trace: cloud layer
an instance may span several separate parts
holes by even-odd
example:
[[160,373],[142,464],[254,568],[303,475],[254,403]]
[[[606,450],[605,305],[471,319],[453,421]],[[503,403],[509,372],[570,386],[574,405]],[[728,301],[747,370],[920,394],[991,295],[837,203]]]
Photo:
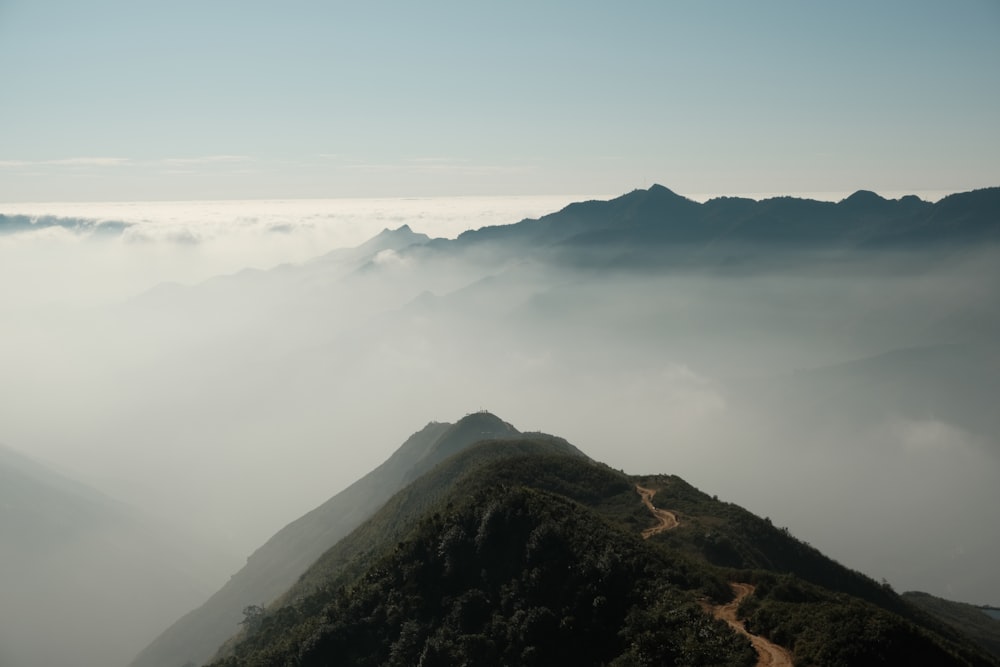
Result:
[[94,235],[84,224],[61,224],[0,236],[0,319],[6,338],[0,353],[0,438],[157,515],[183,523],[241,559],[279,528],[368,472],[428,421],[450,421],[485,407],[524,430],[541,430],[565,437],[597,459],[634,473],[669,472],[771,519],[852,567],[896,585],[980,603],[1000,600],[993,569],[1000,541],[991,516],[1000,499],[1000,424],[990,401],[1000,390],[1000,316],[992,300],[1000,287],[1000,253],[983,247],[930,261],[901,262],[873,252],[839,259],[835,270],[819,261],[788,262],[738,274],[688,269],[596,271],[598,263],[559,268],[482,245],[458,254],[433,244],[418,252],[403,246],[421,238],[404,229],[363,250],[331,252],[403,223],[437,238],[541,213],[565,202],[525,199],[398,200],[95,205],[77,208],[74,219],[130,222],[112,235]]

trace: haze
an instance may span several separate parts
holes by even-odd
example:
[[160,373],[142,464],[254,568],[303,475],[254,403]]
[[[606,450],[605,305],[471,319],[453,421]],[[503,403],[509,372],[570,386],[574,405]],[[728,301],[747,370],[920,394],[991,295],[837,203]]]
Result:
[[[927,200],[1000,184],[1000,7],[989,0],[830,3],[515,2],[496,7],[438,2],[170,2],[6,0],[0,11],[0,330],[0,511],[0,558],[13,565],[0,575],[0,666],[123,665],[172,621],[204,600],[271,534],[372,469],[421,426],[486,408],[524,431],[536,429],[567,438],[591,456],[632,473],[670,473],[765,516],[840,561],[895,586],[977,603],[1000,603],[995,567],[1000,473],[998,267],[995,247],[763,256],[726,266],[603,266],[601,252],[542,262],[527,245],[446,252],[447,243],[417,252],[407,245],[551,213],[574,201],[611,198],[658,182],[689,198],[791,195],[837,201],[862,188],[892,199],[913,193]],[[352,252],[384,229],[399,230]]]
[[[319,234],[314,220],[294,221],[298,203],[272,219],[282,221],[281,244],[273,245],[270,232],[247,234],[245,225],[214,223],[206,241],[157,233],[152,221],[104,233],[69,219],[63,227],[34,229],[4,236],[5,312],[0,411],[4,442],[153,516],[198,552],[193,566],[210,590],[280,527],[314,507],[383,461],[406,437],[429,421],[449,421],[484,407],[522,428],[560,434],[597,459],[632,473],[669,472],[771,519],[835,558],[895,586],[981,603],[1000,597],[992,569],[1000,540],[991,517],[1000,495],[1000,427],[986,397],[995,395],[1000,315],[991,301],[1000,282],[996,252],[988,247],[942,259],[870,253],[830,261],[809,256],[748,271],[619,269],[600,272],[532,261],[528,249],[424,256],[405,247],[422,239],[404,227],[371,254],[337,251],[311,260],[213,278],[190,287],[168,282],[146,291],[139,258],[156,256],[147,276],[168,277],[227,263],[227,234],[244,255],[274,260],[278,248],[294,257]],[[367,213],[355,208],[355,228],[367,230],[412,210],[413,204],[381,202]],[[195,593],[170,605],[155,592],[144,601],[162,627],[199,601]],[[122,299],[123,286],[79,266],[113,257],[140,293]],[[425,201],[425,218],[446,229],[458,203]],[[53,300],[57,287],[89,295],[91,306]],[[478,200],[461,204],[505,212],[528,203]],[[121,643],[137,651],[157,628],[152,622]],[[34,286],[25,269],[44,272],[50,282]],[[35,265],[12,261],[28,247]],[[194,219],[216,205],[191,206]],[[253,224],[271,230],[267,216]]]

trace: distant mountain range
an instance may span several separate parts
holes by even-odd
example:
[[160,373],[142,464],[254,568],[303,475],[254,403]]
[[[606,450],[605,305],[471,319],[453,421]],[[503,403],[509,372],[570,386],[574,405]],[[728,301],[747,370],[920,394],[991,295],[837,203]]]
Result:
[[[802,664],[829,665],[995,665],[1000,663],[951,626],[905,601],[884,585],[841,566],[762,519],[733,504],[717,501],[674,476],[630,476],[595,462],[564,440],[541,434],[523,434],[490,413],[474,413],[453,424],[432,423],[409,438],[390,459],[339,495],[276,534],[220,594],[173,626],[139,656],[133,665],[197,664],[210,658],[227,635],[243,629],[221,649],[216,665],[287,664],[532,664],[539,663],[756,665],[761,644]],[[637,490],[654,492],[655,511],[668,511],[676,522],[644,541],[643,530],[658,523]],[[733,629],[722,620],[734,590],[743,597]]]
[[890,201],[870,191],[859,191],[837,203],[787,197],[760,200],[726,197],[699,203],[678,195],[660,184],[606,201],[590,201],[571,204],[558,212],[514,224],[467,231],[453,241],[436,240],[426,245],[429,250],[471,251],[484,246],[529,248],[537,255],[574,264],[597,262],[597,266],[643,268],[660,265],[672,267],[774,261],[775,255],[805,251],[831,253],[864,250],[916,250],[1000,242],[1000,187],[950,195],[933,204],[912,196]]

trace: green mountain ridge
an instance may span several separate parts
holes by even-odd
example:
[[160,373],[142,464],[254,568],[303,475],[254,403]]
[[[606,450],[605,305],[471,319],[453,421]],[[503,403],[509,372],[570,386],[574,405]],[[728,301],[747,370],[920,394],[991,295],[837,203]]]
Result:
[[220,645],[230,636],[242,617],[245,606],[266,604],[285,592],[314,561],[368,517],[415,476],[427,471],[456,450],[484,438],[513,436],[517,431],[491,414],[471,415],[457,425],[432,422],[406,440],[387,461],[329,500],[283,528],[250,556],[246,565],[200,607],[186,614],[159,636],[131,662],[132,667],[172,667],[190,661],[197,663],[209,659]]
[[[215,665],[436,664],[603,664],[754,665],[757,659],[747,640],[710,614],[711,607],[730,601],[730,582],[745,582],[757,588],[738,608],[749,630],[787,648],[797,664],[834,665],[918,664],[991,665],[999,664],[960,633],[900,598],[886,586],[841,566],[777,527],[737,506],[711,498],[674,476],[633,477],[593,461],[561,439],[534,434],[471,443],[404,487],[367,521],[329,550],[273,606],[245,608],[242,634],[226,644]],[[639,534],[653,522],[635,490],[637,483],[656,490],[655,503],[676,513],[681,525],[644,541]],[[450,432],[476,432],[485,415],[472,415],[453,427]]]

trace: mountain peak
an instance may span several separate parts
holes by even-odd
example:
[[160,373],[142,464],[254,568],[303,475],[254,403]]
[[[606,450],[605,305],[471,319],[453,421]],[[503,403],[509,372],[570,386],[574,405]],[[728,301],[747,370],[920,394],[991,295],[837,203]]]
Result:
[[458,424],[468,421],[481,419],[503,421],[496,415],[485,409],[480,409],[476,411],[468,413],[455,423]]
[[693,201],[660,184],[653,184],[647,189],[636,189],[620,197],[619,199],[637,199],[647,200],[651,198],[657,201],[681,201],[686,202]]
[[876,193],[868,190],[858,190],[846,198],[840,201],[839,204],[856,205],[864,205],[881,204],[889,201]]
[[471,443],[481,440],[503,439],[517,436],[521,434],[515,427],[489,412],[484,410],[468,414],[457,422],[440,437],[429,450],[425,456],[435,461],[439,461],[467,447]]
[[654,184],[648,188],[647,193],[663,195],[667,194],[672,195],[676,197],[680,197],[682,196],[668,188],[660,184]]
[[386,235],[409,235],[413,234],[412,230],[409,225],[404,223],[404,224],[397,228],[393,229],[386,227],[380,232],[379,236]]
[[494,430],[519,434],[518,430],[510,424],[487,410],[481,410],[467,414],[454,425],[458,427],[480,426]]
[[396,229],[385,228],[378,234],[355,249],[364,253],[373,253],[383,250],[401,250],[407,246],[427,243],[431,239],[427,235],[413,232],[409,225],[404,224]]
[[408,224],[403,224],[399,228],[393,229],[386,227],[374,237],[368,240],[366,244],[378,241],[384,242],[389,241],[397,243],[402,242],[419,243],[423,243],[430,239],[426,234],[414,232]]

